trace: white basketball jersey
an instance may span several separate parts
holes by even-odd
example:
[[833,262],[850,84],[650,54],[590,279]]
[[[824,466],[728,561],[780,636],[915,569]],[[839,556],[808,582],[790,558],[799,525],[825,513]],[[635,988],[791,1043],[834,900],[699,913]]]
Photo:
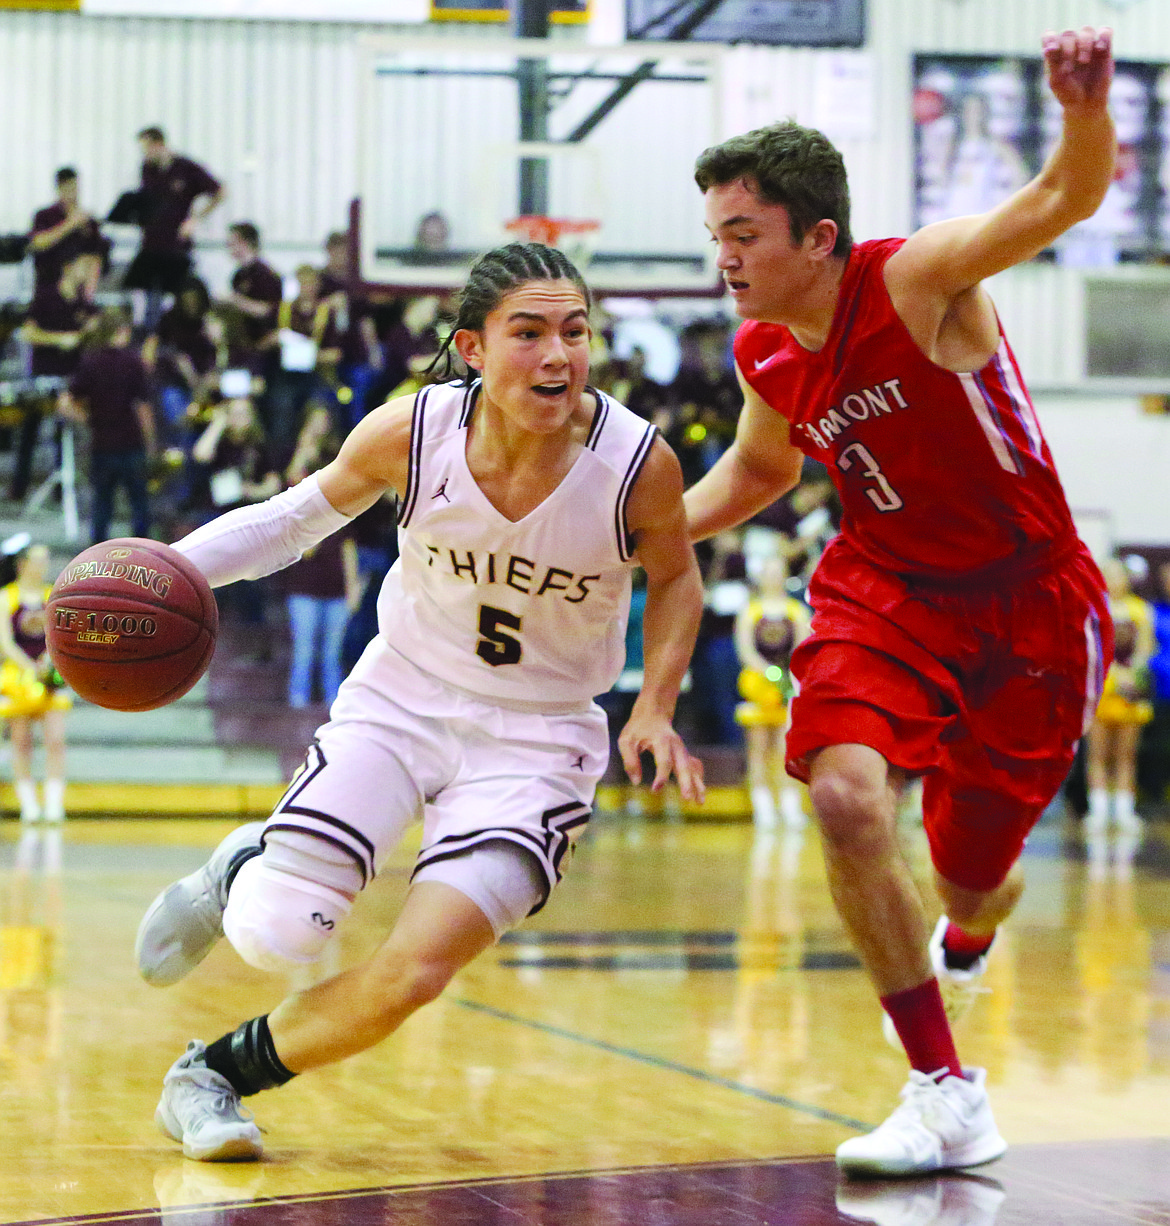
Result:
[[491,503],[474,480],[466,460],[468,429],[481,389],[478,380],[469,387],[451,384],[425,388],[416,396],[411,434],[409,472],[399,518],[400,557],[386,578],[378,600],[379,630],[391,646],[448,684],[499,703],[556,711],[580,704],[610,689],[624,665],[633,547],[625,516],[631,489],[653,443],[656,429],[602,392],[584,448],[555,491],[519,522],[508,521]]

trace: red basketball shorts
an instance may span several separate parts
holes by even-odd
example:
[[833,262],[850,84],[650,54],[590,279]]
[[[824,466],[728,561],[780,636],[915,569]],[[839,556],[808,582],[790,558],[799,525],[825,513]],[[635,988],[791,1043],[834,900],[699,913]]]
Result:
[[1033,825],[1067,776],[1078,741],[1096,709],[1112,652],[1112,628],[1099,572],[1083,546],[1046,573],[977,590],[927,589],[873,566],[840,537],[826,553],[810,585],[812,633],[794,652],[791,670],[800,683],[787,742],[787,769],[796,778],[808,781],[810,759],[827,745],[860,744],[874,748],[890,763],[924,779],[924,817],[934,865],[947,880],[971,890],[991,890],[1004,880]]

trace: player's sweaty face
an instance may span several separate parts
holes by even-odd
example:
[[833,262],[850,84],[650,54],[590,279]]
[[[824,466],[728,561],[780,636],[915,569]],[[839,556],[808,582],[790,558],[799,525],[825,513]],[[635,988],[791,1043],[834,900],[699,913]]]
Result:
[[480,346],[485,395],[520,426],[541,434],[559,428],[577,408],[587,380],[590,356],[590,333],[587,304],[579,289],[569,280],[529,281],[509,293],[485,320]]
[[705,220],[716,246],[716,263],[741,317],[783,323],[794,307],[798,307],[812,274],[803,257],[804,244],[792,242],[788,212],[782,205],[764,202],[743,179],[709,188],[705,194]]

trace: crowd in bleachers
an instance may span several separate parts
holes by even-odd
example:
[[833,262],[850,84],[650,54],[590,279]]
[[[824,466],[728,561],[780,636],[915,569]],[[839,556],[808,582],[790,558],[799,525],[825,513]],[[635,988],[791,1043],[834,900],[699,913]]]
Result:
[[[231,221],[226,246],[234,266],[225,294],[213,294],[197,260],[196,229],[227,197],[213,173],[170,149],[161,129],[141,131],[142,183],[119,199],[106,222],[137,225],[141,243],[128,265],[118,266],[102,225],[82,205],[76,172],[64,167],[56,175],[57,199],[34,214],[26,246],[35,276],[31,300],[5,306],[5,367],[53,392],[5,427],[11,456],[10,501],[27,498],[39,445],[69,427],[84,441],[82,496],[92,540],[108,537],[121,488],[133,534],[169,541],[227,509],[266,498],[329,461],[358,420],[387,397],[420,387],[454,313],[443,297],[404,297],[362,286],[348,231],[325,235],[319,261],[303,263],[286,279],[266,260],[261,229],[249,219]],[[785,629],[766,627],[786,646],[768,665],[759,613],[768,600],[802,600],[807,579],[838,524],[836,496],[824,470],[810,460],[801,486],[739,532],[724,534],[698,548],[707,588],[706,610],[678,722],[692,744],[738,747],[746,743],[762,808],[766,764],[750,759],[759,745],[771,745],[766,706],[788,698],[784,652],[791,652],[799,616]],[[257,652],[268,651],[274,618],[292,636],[287,698],[293,707],[328,701],[376,627],[373,597],[396,553],[395,506],[384,500],[287,572],[218,592],[224,617],[255,628]],[[668,379],[651,378],[646,348],[621,341],[622,321],[596,311],[593,382],[657,425],[679,456],[688,485],[708,470],[733,438],[741,400],[731,357],[732,322],[721,317],[701,317],[676,329],[677,359]],[[1153,718],[1146,739],[1162,744],[1170,726],[1170,667],[1156,665],[1170,653],[1170,571],[1166,568],[1161,603],[1150,612],[1151,651],[1137,647],[1132,670]],[[1101,821],[1102,793],[1134,792],[1126,737],[1093,737],[1088,801]],[[637,676],[637,645],[631,635],[630,667],[608,704],[617,721]],[[778,696],[743,691],[743,665],[778,682]],[[420,224],[420,242],[442,242],[443,216],[430,213]],[[761,595],[775,562],[783,566],[783,592]],[[1163,795],[1168,779],[1143,767],[1143,783]]]
[[[370,294],[355,277],[350,235],[342,230],[325,236],[320,261],[303,263],[286,279],[266,260],[260,226],[244,218],[227,225],[227,250],[234,266],[225,294],[214,295],[198,261],[195,240],[199,225],[227,196],[215,174],[169,147],[164,131],[151,127],[138,134],[142,157],[141,183],[119,199],[105,222],[139,227],[139,248],[122,268],[112,261],[108,228],[83,207],[77,173],[65,167],[56,176],[57,200],[34,214],[27,243],[36,278],[30,301],[10,310],[9,364],[19,348],[25,374],[52,387],[51,412],[27,411],[13,432],[9,498],[20,502],[29,492],[37,446],[68,422],[84,441],[82,499],[92,540],[107,538],[121,488],[132,533],[169,540],[231,507],[262,500],[330,460],[346,434],[372,406],[420,385],[454,314],[444,298]],[[342,674],[374,630],[372,593],[395,555],[394,506],[380,503],[344,534],[280,576],[218,593],[226,617],[255,628],[258,652],[272,641],[264,629],[283,605],[292,640],[287,700],[296,707],[331,699]],[[612,345],[617,322],[598,310],[594,381],[659,426],[678,454],[689,483],[706,471],[732,438],[739,404],[727,321],[700,321],[682,329],[675,371],[660,382],[648,377],[645,351],[634,345],[619,359]],[[692,738],[707,744],[741,744],[733,628],[748,572],[739,533],[700,550],[712,594],[694,664],[689,710]],[[797,588],[831,527],[831,516],[822,508],[806,541],[797,542],[796,526],[827,501],[827,482],[803,489],[758,536],[769,541],[789,538]],[[442,242],[446,228],[441,213],[420,220],[418,242],[426,247]]]

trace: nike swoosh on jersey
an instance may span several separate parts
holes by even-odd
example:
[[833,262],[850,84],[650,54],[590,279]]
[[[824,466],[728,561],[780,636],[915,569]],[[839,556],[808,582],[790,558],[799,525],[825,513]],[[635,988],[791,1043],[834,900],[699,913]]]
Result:
[[764,369],[773,363],[778,355],[774,354],[762,360],[758,360],[754,362],[754,369],[758,372]]

